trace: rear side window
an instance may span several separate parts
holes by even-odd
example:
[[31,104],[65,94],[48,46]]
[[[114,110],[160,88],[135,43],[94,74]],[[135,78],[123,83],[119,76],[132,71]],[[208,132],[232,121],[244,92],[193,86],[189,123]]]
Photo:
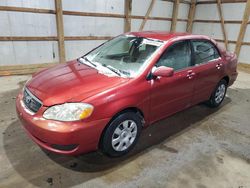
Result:
[[174,69],[175,70],[180,70],[188,67],[191,66],[191,51],[189,43],[186,41],[182,41],[177,43],[176,43],[169,47],[163,54],[159,60],[156,65],[156,67],[163,66],[170,67]]
[[218,50],[216,48],[211,42],[203,40],[197,40],[193,41],[192,42],[194,53],[194,57],[195,65],[196,65],[208,62],[212,60],[216,59],[220,57]]

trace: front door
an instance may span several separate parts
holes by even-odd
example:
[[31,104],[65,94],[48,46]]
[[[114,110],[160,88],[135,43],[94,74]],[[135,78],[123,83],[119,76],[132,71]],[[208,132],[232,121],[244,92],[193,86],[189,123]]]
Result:
[[170,67],[174,68],[174,75],[171,77],[164,77],[156,78],[151,80],[151,106],[150,110],[151,114],[151,122],[153,122],[163,118],[190,106],[194,87],[195,72],[193,72],[191,65],[191,49],[189,41],[182,41],[175,43],[168,48],[163,54],[153,69],[157,67],[162,66]]

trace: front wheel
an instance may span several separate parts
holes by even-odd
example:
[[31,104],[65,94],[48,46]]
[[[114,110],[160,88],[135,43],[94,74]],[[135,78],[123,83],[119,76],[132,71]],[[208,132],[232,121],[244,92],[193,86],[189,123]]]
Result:
[[138,139],[141,132],[142,126],[142,122],[140,117],[135,113],[131,112],[127,112],[122,114],[117,117],[109,124],[104,133],[100,145],[103,152],[104,153],[112,157],[116,157],[121,156],[129,152],[135,145]]
[[223,80],[220,81],[216,87],[209,100],[207,103],[208,105],[209,106],[213,108],[218,107],[222,102],[226,94],[227,88],[227,81],[223,79]]

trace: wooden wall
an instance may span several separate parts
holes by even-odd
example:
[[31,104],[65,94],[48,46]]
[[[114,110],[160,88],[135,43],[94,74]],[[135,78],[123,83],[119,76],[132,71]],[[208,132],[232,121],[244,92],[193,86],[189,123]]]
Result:
[[147,30],[157,30],[189,32],[209,35],[225,45],[231,51],[235,51],[239,56],[240,63],[241,62],[250,64],[250,29],[249,24],[250,4],[250,0],[140,0],[76,0],[72,1],[66,0],[1,0],[0,3],[0,75],[21,74],[31,73],[43,68],[74,59],[84,54],[96,46],[105,41],[124,32],[130,31]]
[[[186,0],[178,0],[178,4],[171,0],[101,0],[76,0],[72,1],[66,0],[0,0],[0,54],[1,58],[0,63],[0,75],[21,74],[31,73],[45,67],[51,66],[59,62],[63,63],[68,60],[77,58],[101,43],[124,32],[130,31],[147,30],[159,30],[186,31],[188,12],[190,6],[190,2]],[[174,7],[179,7],[179,11],[173,12]]]
[[215,1],[199,0],[196,3],[196,8],[193,25],[192,31],[193,33],[202,34],[208,35],[225,45],[229,49],[227,50],[235,52],[239,57],[239,61],[242,63],[250,64],[250,22],[249,18],[250,10],[250,0],[217,0]]

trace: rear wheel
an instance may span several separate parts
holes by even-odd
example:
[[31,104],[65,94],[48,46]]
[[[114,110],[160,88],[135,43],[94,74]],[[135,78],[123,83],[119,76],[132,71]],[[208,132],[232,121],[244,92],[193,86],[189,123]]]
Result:
[[209,106],[213,108],[217,107],[221,104],[224,99],[227,89],[227,81],[223,79],[223,80],[220,81],[216,87],[209,100],[210,101],[207,101],[208,106]]
[[138,139],[141,132],[142,127],[142,123],[141,118],[135,113],[131,112],[127,112],[123,114],[122,114],[117,117],[109,124],[104,133],[100,145],[103,152],[104,153],[112,157],[116,157],[121,156],[129,152],[135,145]]

